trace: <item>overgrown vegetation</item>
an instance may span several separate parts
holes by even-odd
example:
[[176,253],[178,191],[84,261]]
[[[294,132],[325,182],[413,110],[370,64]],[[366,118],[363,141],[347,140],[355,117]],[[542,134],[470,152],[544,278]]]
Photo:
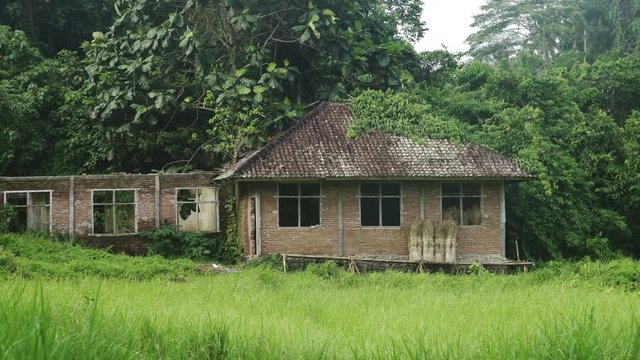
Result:
[[233,260],[239,259],[242,254],[242,246],[238,228],[239,226],[237,219],[236,199],[234,197],[230,197],[225,203],[226,219],[226,235],[223,246],[224,247],[223,252],[226,258]]
[[[130,281],[118,276],[91,276],[70,279],[62,272],[51,273],[56,281],[27,280],[21,275],[21,256],[16,255],[17,271],[0,282],[0,310],[5,320],[0,333],[0,349],[7,358],[34,358],[62,359],[83,357],[100,358],[258,358],[344,358],[403,359],[428,358],[555,359],[561,357],[588,359],[616,358],[635,359],[640,352],[639,333],[638,264],[627,259],[604,263],[587,261],[572,265],[554,262],[529,274],[498,276],[478,270],[477,276],[452,276],[440,274],[371,273],[363,275],[347,273],[330,262],[308,267],[306,271],[288,273],[266,266],[244,269],[239,274],[204,276],[191,273],[180,282],[167,281],[168,276],[156,276],[147,281]],[[67,264],[49,256],[51,265],[66,268]],[[76,249],[56,243],[64,253],[75,253]],[[139,258],[151,266],[158,258]],[[102,255],[101,251],[82,250]]]
[[46,235],[36,234],[17,235],[13,234],[0,234],[0,279],[9,275],[16,275],[24,278],[61,279],[73,278],[80,279],[88,276],[97,278],[138,280],[161,279],[167,280],[172,277],[193,274],[197,271],[194,262],[187,260],[167,260],[158,256],[134,257],[110,253],[106,250],[88,249],[76,244],[58,241]]
[[197,233],[180,231],[175,225],[166,225],[144,233],[143,236],[151,241],[150,249],[151,253],[169,258],[187,258],[195,260],[213,260],[227,262],[235,262],[239,257],[239,249],[236,238],[230,239],[220,234]]
[[469,39],[471,61],[443,50],[416,54],[410,43],[429,35],[420,19],[422,1],[361,0],[344,2],[329,0],[278,2],[195,0],[124,1],[12,0],[0,7],[0,113],[0,175],[51,175],[131,171],[213,169],[256,148],[300,119],[316,100],[354,99],[353,108],[361,119],[348,134],[353,138],[374,130],[406,135],[418,141],[425,137],[475,141],[515,158],[539,181],[508,187],[508,239],[517,240],[528,258],[613,257],[617,252],[640,257],[640,162],[637,154],[640,149],[640,4],[629,0],[577,1],[489,0],[475,19],[477,30]]
[[15,211],[12,206],[7,204],[7,205],[0,206],[0,233],[4,233],[8,232],[12,229],[15,218]]
[[0,334],[0,349],[6,358],[38,358],[57,359],[80,358],[241,358],[350,358],[399,359],[430,358],[555,359],[559,357],[594,359],[610,358],[635,359],[640,353],[638,337],[640,264],[627,258],[603,262],[586,260],[574,263],[551,262],[530,273],[507,276],[494,275],[477,266],[472,275],[416,274],[395,272],[358,274],[348,273],[331,262],[309,266],[305,271],[284,273],[277,258],[243,269],[239,273],[213,276],[195,272],[195,263],[185,260],[175,261],[154,257],[131,257],[78,246],[34,235],[6,235],[0,235],[0,311],[4,320]]
[[213,260],[228,263],[236,263],[240,258],[241,254],[241,245],[239,242],[235,206],[235,199],[231,196],[224,205],[224,211],[226,212],[225,223],[226,229],[225,233],[213,233],[191,232],[180,231],[175,225],[164,225],[141,234],[151,242],[150,247],[150,253],[168,258],[188,258],[194,260]]
[[536,181],[507,186],[508,236],[512,258],[515,254],[513,241],[517,240],[528,258],[552,258],[592,256],[600,258],[612,257],[616,251],[636,255],[640,254],[639,231],[637,217],[640,207],[638,187],[637,145],[639,140],[637,129],[638,116],[635,110],[622,113],[619,108],[608,103],[619,101],[612,98],[604,102],[603,95],[610,88],[628,89],[628,81],[604,82],[592,80],[605,78],[603,71],[622,77],[636,77],[635,57],[614,64],[598,60],[594,65],[582,64],[568,69],[552,69],[538,74],[522,68],[516,71],[475,62],[470,63],[453,72],[448,82],[439,85],[421,86],[402,92],[367,91],[354,98],[352,107],[358,119],[348,133],[353,137],[372,131],[383,131],[419,139],[426,137],[473,141],[516,159],[527,171],[538,177]]

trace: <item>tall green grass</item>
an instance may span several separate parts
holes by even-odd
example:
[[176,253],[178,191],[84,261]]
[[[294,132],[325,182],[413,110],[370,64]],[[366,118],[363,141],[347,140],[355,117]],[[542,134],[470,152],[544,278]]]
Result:
[[[635,285],[637,263],[627,259],[606,263],[586,261],[576,264],[552,263],[533,273],[510,276],[483,274],[476,276],[450,276],[442,274],[409,274],[394,272],[357,275],[346,273],[329,264],[313,266],[303,272],[284,273],[268,266],[245,268],[239,274],[202,275],[190,270],[194,263],[166,262],[156,258],[132,258],[84,249],[66,244],[40,244],[40,240],[0,237],[0,244],[18,265],[15,270],[0,278],[0,357],[8,359],[389,359],[638,359],[640,355],[640,293]],[[110,262],[128,268],[126,277],[98,270],[67,277],[71,263],[85,261],[87,256],[95,257],[96,268],[108,267]],[[177,264],[184,264],[185,282],[170,281]],[[34,270],[30,262],[41,263],[53,269],[57,266],[65,270]],[[158,261],[166,271],[147,273],[146,266],[154,268]]]
[[29,278],[79,278],[90,276],[105,278],[114,278],[138,280],[147,280],[161,277],[182,276],[195,273],[195,263],[187,259],[173,260],[168,260],[158,256],[135,257],[119,254],[114,254],[104,250],[83,248],[81,245],[58,241],[42,234],[33,234],[21,235],[0,233],[0,276],[9,273],[13,273]]
[[633,359],[638,357],[640,332],[640,299],[638,293],[621,290],[550,282],[534,285],[517,277],[498,276],[460,277],[390,273],[351,275],[323,278],[308,272],[286,274],[265,268],[255,268],[239,274],[192,278],[184,283],[157,280],[138,282],[117,279],[107,280],[92,278],[38,281],[15,278],[0,283],[0,317],[4,320],[0,334],[0,353],[6,358],[18,359],[31,358],[153,359],[162,358],[270,358],[274,359],[313,358],[407,359],[411,358],[488,359]]

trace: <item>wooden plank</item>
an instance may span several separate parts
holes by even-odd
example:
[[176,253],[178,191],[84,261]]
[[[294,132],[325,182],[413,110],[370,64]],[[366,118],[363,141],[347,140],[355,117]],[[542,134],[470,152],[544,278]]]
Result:
[[[395,259],[378,259],[372,258],[356,257],[313,255],[291,254],[286,254],[288,259],[297,258],[305,259],[328,260],[336,260],[349,261],[353,260],[361,262],[395,263],[402,264],[413,264],[417,265],[421,263],[428,265],[430,264],[437,265],[470,265],[478,262],[471,262],[467,261],[454,263],[441,263],[418,261]],[[533,265],[533,262],[509,260],[502,262],[480,262],[481,265],[491,265],[495,266],[504,265],[510,266]]]

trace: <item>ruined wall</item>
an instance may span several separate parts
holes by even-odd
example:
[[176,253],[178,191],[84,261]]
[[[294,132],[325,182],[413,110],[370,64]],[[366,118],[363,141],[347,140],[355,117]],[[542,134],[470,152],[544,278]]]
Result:
[[[141,253],[146,251],[148,243],[139,233],[153,229],[157,225],[176,224],[177,218],[176,188],[210,187],[213,173],[190,173],[185,174],[127,174],[39,177],[0,178],[0,205],[4,205],[4,191],[22,191],[45,190],[52,191],[51,207],[52,211],[52,232],[72,236],[90,246],[103,247],[110,247],[114,250],[132,253]],[[136,221],[138,232],[130,234],[93,234],[93,209],[92,190],[119,189],[135,190],[136,198]],[[218,211],[220,218],[220,230],[224,230],[226,225],[226,215],[224,204],[231,194],[230,185],[219,188]]]

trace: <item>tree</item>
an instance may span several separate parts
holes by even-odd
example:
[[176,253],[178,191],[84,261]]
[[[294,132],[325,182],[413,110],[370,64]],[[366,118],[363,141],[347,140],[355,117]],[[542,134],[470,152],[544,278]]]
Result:
[[84,78],[83,65],[74,52],[64,51],[54,58],[45,58],[28,40],[25,33],[21,31],[13,31],[5,26],[0,26],[0,99],[0,111],[3,115],[0,119],[0,175],[30,175],[75,174],[96,170],[102,149],[99,124],[89,120],[87,108],[84,104],[86,97],[83,90]]
[[477,59],[484,59],[492,61],[504,61],[521,52],[528,52],[542,59],[544,63],[549,63],[556,58],[560,50],[561,40],[567,38],[574,32],[573,28],[581,22],[582,18],[576,1],[568,0],[492,0],[487,4],[482,6],[482,13],[474,17],[473,26],[479,28],[477,32],[471,35],[467,40],[470,45],[470,53]]
[[[122,170],[142,171],[178,160],[192,165],[192,154],[200,149],[212,150],[217,156],[211,164],[200,158],[199,165],[211,166],[223,160],[234,160],[246,150],[260,145],[271,135],[289,125],[301,115],[302,105],[320,99],[339,99],[360,88],[398,88],[413,79],[405,64],[416,54],[404,39],[420,38],[424,30],[419,18],[420,1],[405,2],[363,0],[348,2],[331,0],[282,2],[278,1],[229,1],[159,0],[154,2],[140,1],[120,1],[116,3],[117,19],[106,34],[96,33],[91,44],[86,47],[89,65],[89,90],[94,94],[92,115],[102,122],[112,149],[114,166]],[[175,142],[182,144],[178,152],[169,151]]]
[[81,43],[91,39],[91,33],[97,30],[106,29],[112,22],[114,13],[113,8],[114,0],[1,0],[0,5],[0,24],[6,24],[14,29],[24,31],[31,44],[46,55],[53,56],[62,50],[79,50]]
[[624,54],[630,54],[637,50],[640,12],[640,4],[634,0],[600,0],[590,1],[568,0],[490,0],[488,4],[482,7],[483,12],[475,17],[474,26],[479,29],[466,40],[471,45],[470,54],[479,60],[488,60],[494,62],[504,62],[510,59],[523,58],[535,67],[542,66],[548,68],[554,63],[570,67],[577,62],[584,61],[591,63],[611,51]]
[[634,0],[615,0],[612,11],[611,12],[615,20],[615,46],[617,50],[624,54],[628,54],[636,51],[640,45],[639,43],[640,35],[640,4]]

